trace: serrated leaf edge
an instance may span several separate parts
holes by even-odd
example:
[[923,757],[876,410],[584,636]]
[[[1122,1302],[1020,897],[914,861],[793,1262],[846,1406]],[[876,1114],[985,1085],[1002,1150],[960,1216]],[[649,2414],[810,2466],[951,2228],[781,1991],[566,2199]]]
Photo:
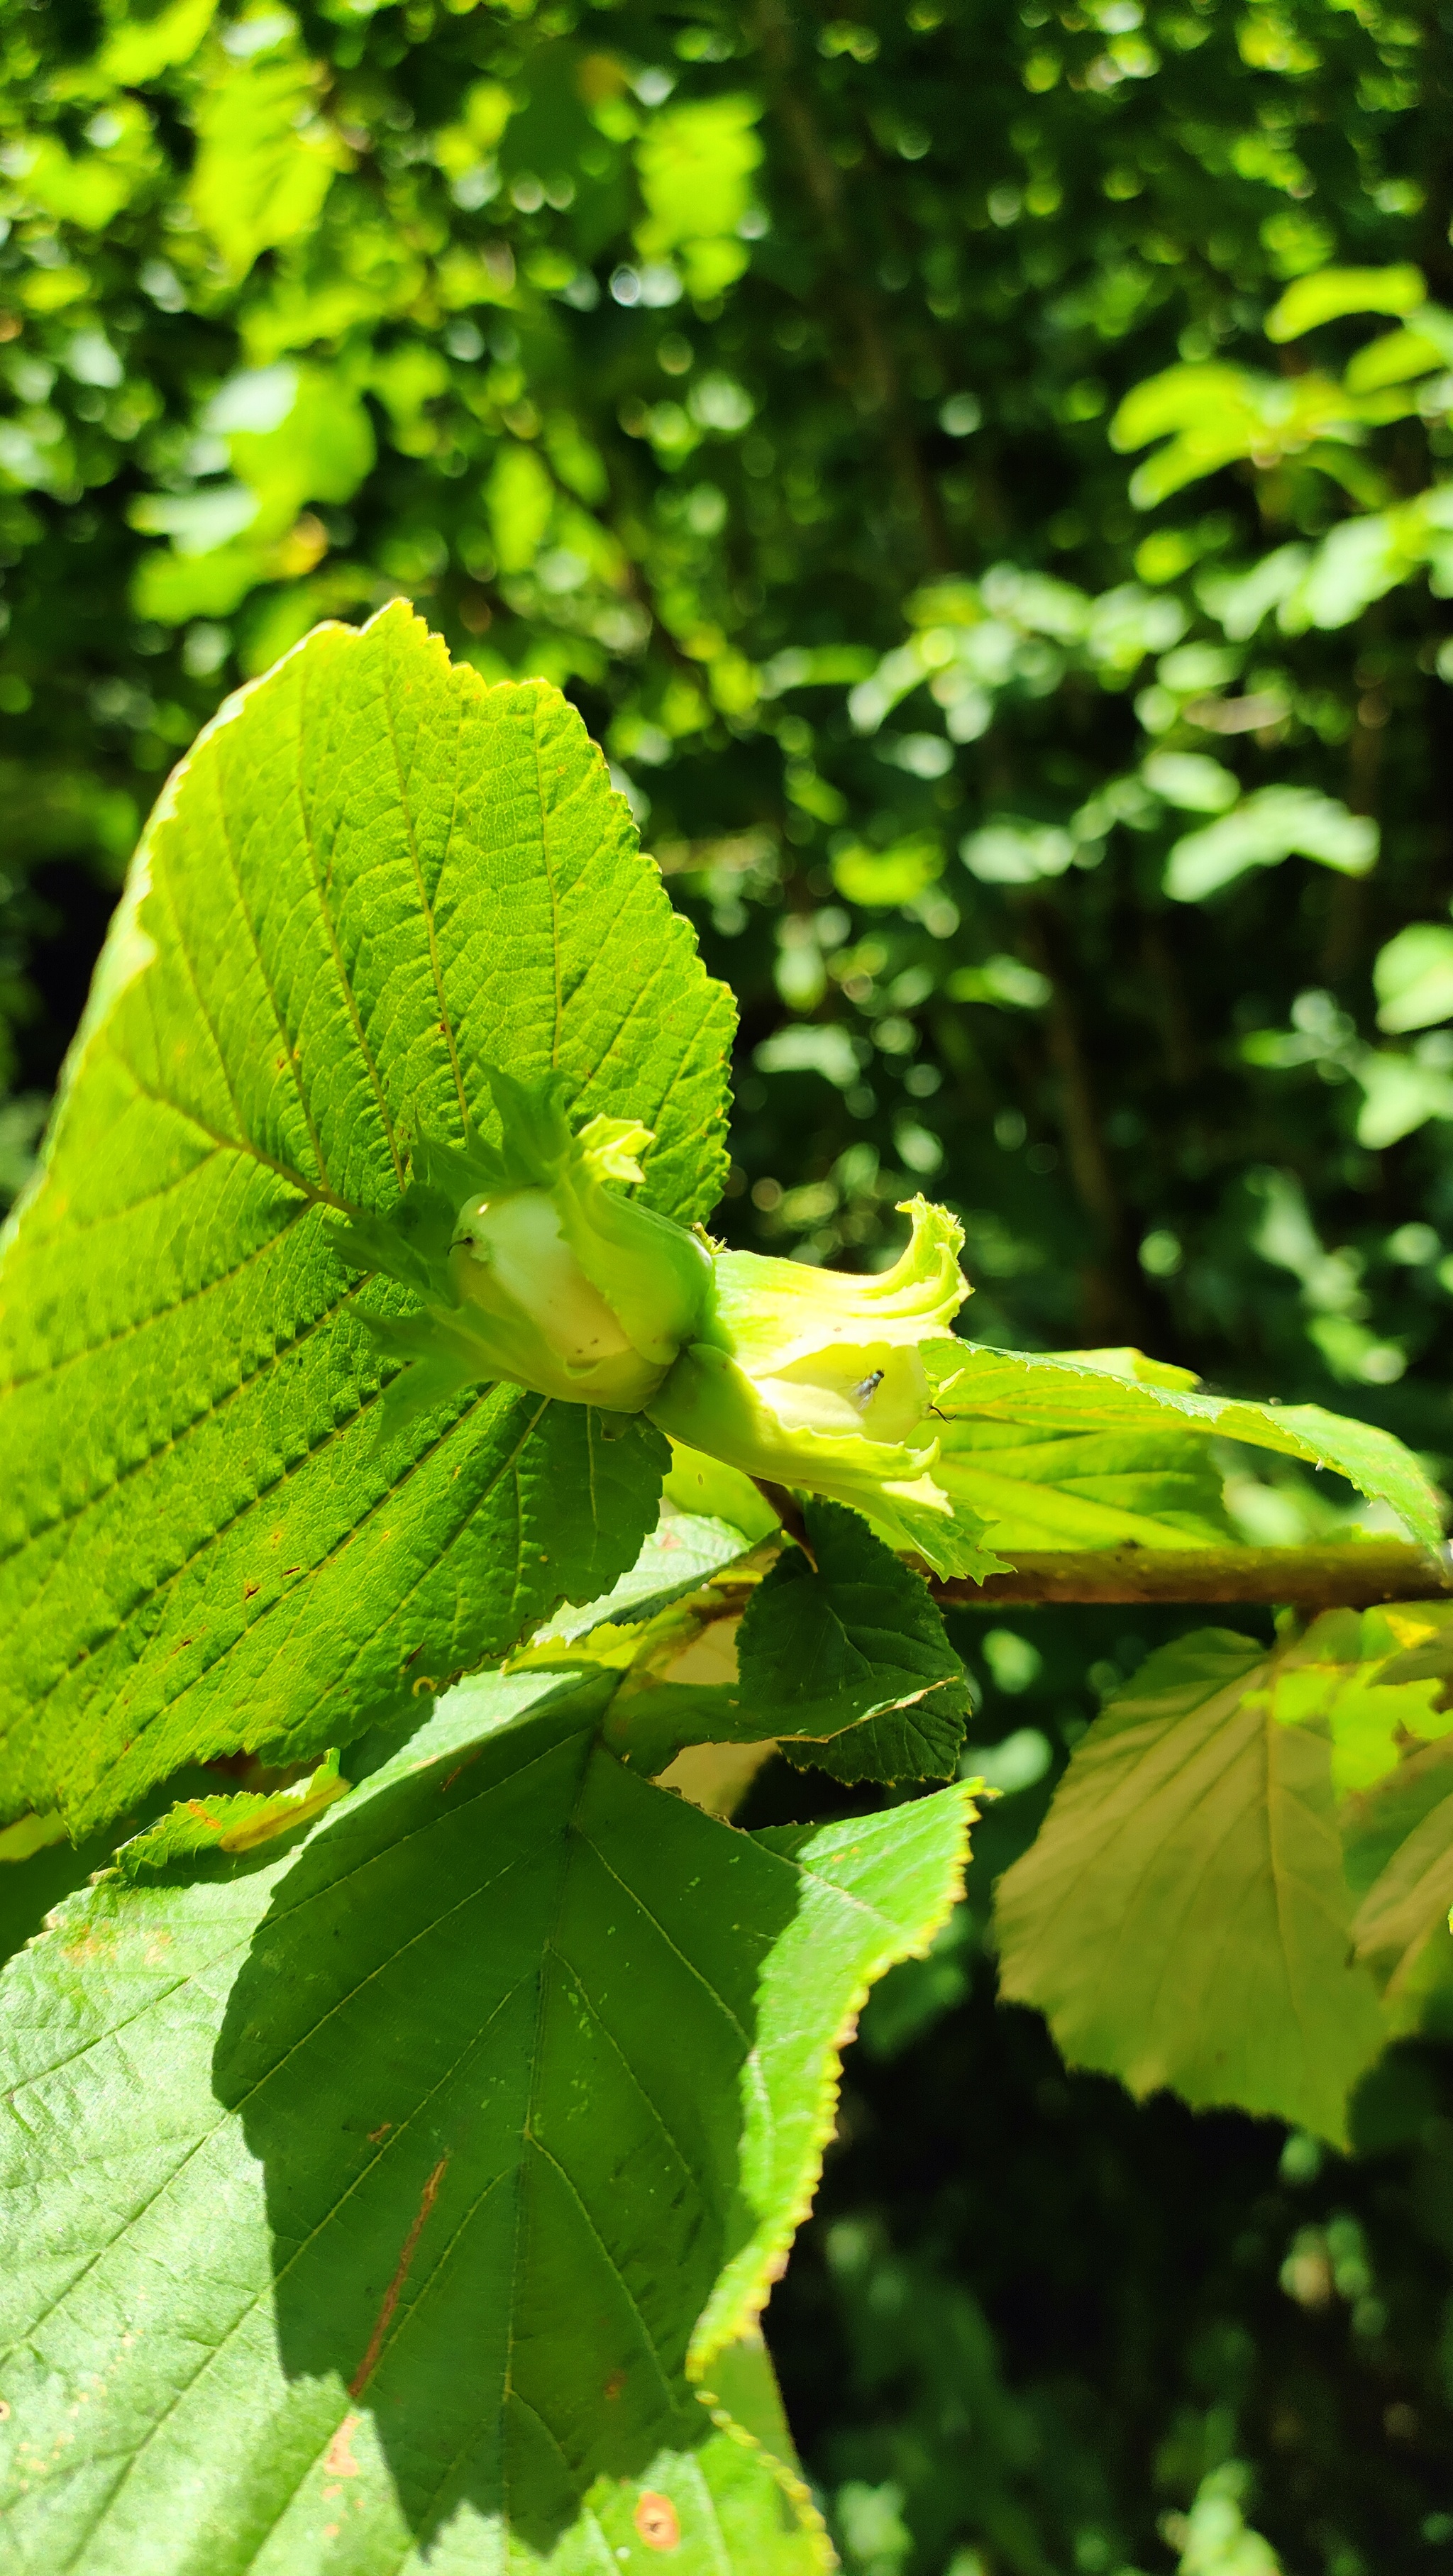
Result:
[[702,2387],[695,2392],[715,2428],[761,2462],[793,2510],[804,2538],[812,2549],[821,2576],[835,2576],[839,2563],[823,2516],[805,2478],[737,2420],[713,2393]]
[[756,2240],[749,2269],[739,2255],[728,2262],[693,2330],[685,2364],[687,2379],[699,2383],[715,2358],[757,2325],[777,2281],[783,2276],[795,2236],[810,2213],[821,2176],[825,2153],[834,2131],[840,2094],[843,2056],[855,2037],[858,2019],[873,1987],[890,1968],[910,1959],[923,1957],[963,1896],[970,1855],[970,1830],[981,1812],[967,1784],[952,1784],[932,1794],[956,1800],[960,1811],[956,1849],[941,1899],[910,1940],[890,1939],[854,1989],[836,2033],[823,2050],[819,2071],[817,2104],[806,2144],[800,2181],[794,2195]]

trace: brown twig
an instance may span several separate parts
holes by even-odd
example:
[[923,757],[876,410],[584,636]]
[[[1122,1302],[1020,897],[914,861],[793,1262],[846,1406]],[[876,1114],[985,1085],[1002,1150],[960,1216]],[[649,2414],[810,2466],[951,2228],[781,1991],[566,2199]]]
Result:
[[1319,1609],[1453,1598],[1453,1552],[1445,1547],[1433,1553],[1405,1540],[1371,1539],[1304,1547],[1232,1547],[1186,1550],[1128,1548],[1022,1554],[1011,1572],[989,1576],[981,1585],[962,1578],[934,1581],[930,1588],[940,1604],[961,1608],[1024,1605],[1130,1603],[1174,1605],[1260,1603]]

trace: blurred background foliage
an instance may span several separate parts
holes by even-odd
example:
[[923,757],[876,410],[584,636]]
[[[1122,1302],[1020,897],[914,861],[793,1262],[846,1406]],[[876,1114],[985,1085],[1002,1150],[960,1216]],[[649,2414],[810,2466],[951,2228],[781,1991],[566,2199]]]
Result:
[[[753,1246],[850,1264],[888,1257],[904,1191],[925,1185],[964,1217],[978,1338],[1040,1349],[1135,1341],[1236,1391],[1320,1400],[1389,1424],[1446,1473],[1453,1454],[1453,730],[1453,9],[1446,0],[852,0],[442,1],[2,0],[0,247],[0,1186],[20,1187],[137,827],[169,767],[222,697],[327,615],[356,619],[401,591],[488,677],[547,674],[578,702],[743,1019],[726,1229]],[[1354,2576],[1445,2564],[1453,2530],[1453,2079],[1436,2050],[1405,2047],[1365,2088],[1356,2158],[1064,2074],[1033,2015],[995,2012],[982,1887],[1031,1835],[1065,1750],[1118,1679],[1187,1619],[1064,1612],[960,1622],[982,1699],[972,1757],[1006,1793],[982,1828],[969,1898],[930,1961],[896,1973],[869,2010],[819,2213],[772,2312],[790,2408],[853,2576],[1110,2576],[1127,2569]],[[1228,1460],[1233,1515],[1257,1541],[1309,1537],[1344,1515],[1310,1480]],[[760,1817],[844,1793],[767,1773]]]

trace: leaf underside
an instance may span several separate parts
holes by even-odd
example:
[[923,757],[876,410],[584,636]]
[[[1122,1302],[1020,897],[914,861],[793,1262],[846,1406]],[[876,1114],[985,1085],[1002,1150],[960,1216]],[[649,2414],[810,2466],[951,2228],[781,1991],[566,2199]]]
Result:
[[45,2576],[385,2576],[655,2564],[651,2495],[669,2500],[687,2576],[801,2576],[824,2563],[822,2538],[776,2442],[751,2450],[740,2347],[809,2200],[833,2115],[837,2043],[873,1977],[930,1938],[961,1882],[967,1799],[956,1789],[847,1823],[741,1834],[624,1772],[597,1741],[599,1687],[539,1674],[493,1685],[505,1715],[488,1735],[490,1685],[472,1686],[472,1741],[439,1720],[286,1851],[195,1862],[133,1887],[113,1875],[70,1901],[3,1979],[6,2249],[0,2268],[0,2456],[8,2567]]
[[653,1520],[666,1448],[646,1427],[504,1388],[471,1390],[391,1443],[377,1443],[370,1414],[387,1367],[356,1311],[372,1299],[328,1248],[334,1209],[380,1213],[397,1200],[416,1132],[458,1141],[468,1115],[490,1134],[482,1064],[534,1078],[558,1066],[581,1113],[637,1116],[657,1131],[643,1196],[684,1221],[706,1212],[718,1190],[730,997],[708,979],[574,710],[542,682],[486,687],[397,603],[361,631],[327,626],[224,709],[171,781],[151,822],[74,1052],[46,1167],[0,1266],[0,1593],[9,1649],[0,1688],[0,1815],[60,1804],[77,1834],[117,1813],[186,1760],[247,1746],[294,1763],[410,1707],[413,1691],[503,1650],[564,1600],[592,1600],[627,1570]]
[[1291,1725],[1276,1715],[1265,1653],[1246,1637],[1205,1630],[1153,1654],[1076,1750],[1035,1845],[1001,1880],[996,1904],[1003,1995],[1041,2008],[1068,2063],[1118,2075],[1138,2097],[1168,2086],[1196,2106],[1229,2105],[1282,2117],[1343,2143],[1348,2094],[1387,2038],[1372,1977],[1352,1958],[1352,1899],[1344,1876],[1328,1724],[1314,1713]]

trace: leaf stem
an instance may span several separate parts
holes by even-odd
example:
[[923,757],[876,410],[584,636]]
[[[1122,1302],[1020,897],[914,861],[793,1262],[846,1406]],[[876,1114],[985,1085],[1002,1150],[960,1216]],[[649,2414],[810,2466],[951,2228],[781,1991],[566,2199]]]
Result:
[[1434,1553],[1408,1541],[1381,1538],[1303,1547],[1240,1547],[1150,1550],[1134,1547],[1088,1551],[1053,1551],[1021,1555],[1012,1571],[988,1577],[981,1585],[962,1578],[934,1581],[930,1588],[940,1604],[962,1608],[1006,1604],[1160,1603],[1165,1604],[1263,1603],[1318,1609],[1453,1597],[1453,1552],[1445,1546]]
[[752,1481],[779,1519],[784,1533],[799,1546],[815,1570],[818,1561],[809,1538],[803,1513],[794,1495],[786,1488],[774,1482],[754,1477]]

